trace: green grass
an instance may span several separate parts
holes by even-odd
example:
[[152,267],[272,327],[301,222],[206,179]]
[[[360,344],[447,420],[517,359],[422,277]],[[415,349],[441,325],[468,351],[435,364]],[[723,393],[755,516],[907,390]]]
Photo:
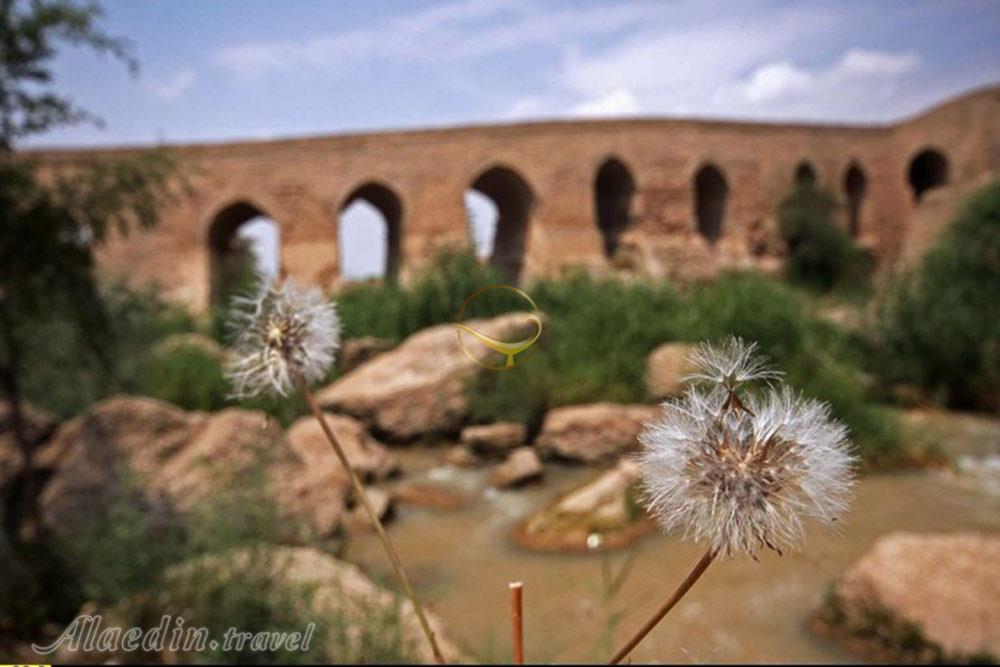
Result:
[[894,418],[871,401],[869,381],[863,371],[864,356],[856,339],[810,314],[808,295],[785,284],[753,274],[734,274],[680,293],[664,283],[654,284],[601,281],[578,274],[562,280],[538,282],[529,290],[548,317],[548,325],[536,356],[513,372],[481,374],[469,388],[470,409],[474,420],[484,422],[503,419],[520,420],[537,430],[547,410],[563,405],[595,401],[638,402],[650,401],[643,383],[647,356],[657,345],[669,341],[693,342],[720,340],[733,334],[758,343],[762,352],[784,372],[789,383],[807,395],[830,402],[835,415],[847,423],[865,463],[877,467],[891,465],[901,455],[900,438]]

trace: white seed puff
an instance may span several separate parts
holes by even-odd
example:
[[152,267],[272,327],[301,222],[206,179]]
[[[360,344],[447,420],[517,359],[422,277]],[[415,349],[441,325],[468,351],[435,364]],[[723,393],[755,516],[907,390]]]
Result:
[[696,541],[706,543],[718,554],[746,553],[754,558],[763,546],[779,553],[802,544],[804,519],[810,518],[828,524],[837,520],[847,509],[854,480],[854,458],[851,454],[847,428],[832,417],[826,404],[797,396],[791,389],[768,384],[758,392],[746,391],[746,384],[758,380],[774,381],[780,376],[754,353],[755,346],[732,338],[721,347],[701,346],[691,359],[702,371],[691,377],[701,381],[680,398],[663,404],[662,418],[649,424],[640,436],[642,479],[649,509],[665,530],[679,528]]
[[333,363],[340,344],[340,323],[334,305],[316,288],[301,289],[288,280],[280,284],[263,282],[252,296],[234,298],[227,324],[234,336],[233,349],[225,368],[235,397],[253,397],[272,390],[285,396],[298,380],[310,384],[324,379]]

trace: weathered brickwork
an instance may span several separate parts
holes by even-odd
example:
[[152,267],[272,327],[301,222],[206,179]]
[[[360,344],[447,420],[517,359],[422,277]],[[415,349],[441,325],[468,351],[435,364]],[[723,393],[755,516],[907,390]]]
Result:
[[[775,209],[796,177],[813,177],[842,200],[841,220],[884,266],[920,255],[964,196],[1000,173],[1000,86],[957,98],[914,118],[883,126],[792,125],[682,120],[618,120],[531,123],[173,147],[190,182],[190,192],[173,204],[155,230],[114,242],[99,253],[101,268],[135,283],[158,283],[168,297],[200,310],[209,305],[213,266],[239,224],[260,213],[274,219],[281,230],[281,270],[301,282],[335,288],[339,281],[337,213],[359,196],[383,211],[389,223],[389,271],[406,280],[440,245],[469,243],[463,193],[472,186],[493,198],[501,212],[494,260],[514,278],[524,280],[578,264],[596,272],[628,270],[644,275],[689,279],[710,276],[724,268],[755,267],[771,271],[781,264]],[[80,157],[81,151],[48,151],[40,157],[58,162]]]

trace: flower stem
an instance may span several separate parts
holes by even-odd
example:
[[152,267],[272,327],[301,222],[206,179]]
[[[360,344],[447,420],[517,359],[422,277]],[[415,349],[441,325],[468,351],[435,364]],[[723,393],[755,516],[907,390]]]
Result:
[[616,653],[609,663],[613,665],[622,661],[671,610],[684,596],[701,576],[712,562],[715,556],[714,551],[710,548],[702,557],[677,588],[667,600],[630,640]]
[[385,550],[389,556],[392,566],[405,594],[411,602],[422,629],[429,643],[437,664],[444,664],[445,660],[439,648],[433,631],[403,569],[402,562],[382,523],[370,502],[362,484],[333,431],[304,381],[298,380],[296,386],[313,414],[320,424],[327,438],[343,466],[349,475],[355,494],[367,513]]

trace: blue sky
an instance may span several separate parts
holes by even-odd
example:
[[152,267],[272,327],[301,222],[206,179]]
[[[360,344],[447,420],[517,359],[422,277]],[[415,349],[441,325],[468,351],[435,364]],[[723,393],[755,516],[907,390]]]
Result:
[[104,129],[82,126],[58,130],[33,140],[33,145],[82,145],[252,138],[559,117],[684,115],[785,120],[882,121],[914,113],[949,95],[1000,80],[1000,2],[967,0],[928,2],[745,2],[608,0],[591,2],[499,0],[367,1],[104,0],[107,30],[132,40],[143,69],[132,79],[119,64],[73,50],[61,52],[57,65],[59,86],[106,120]]

